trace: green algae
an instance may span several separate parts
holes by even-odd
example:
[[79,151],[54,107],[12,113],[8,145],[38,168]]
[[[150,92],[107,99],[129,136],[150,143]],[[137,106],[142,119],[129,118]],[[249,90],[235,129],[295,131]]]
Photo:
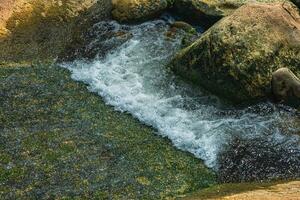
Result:
[[88,91],[83,83],[79,83],[70,79],[70,74],[67,70],[51,65],[29,64],[21,66],[14,64],[8,65],[2,64],[0,68],[0,166],[0,199],[18,199],[46,198],[71,199],[77,198],[84,199],[162,199],[169,197],[175,197],[216,184],[216,179],[214,173],[207,169],[200,160],[185,152],[175,149],[168,139],[157,136],[154,130],[142,124],[128,114],[118,112],[103,102],[99,96]]

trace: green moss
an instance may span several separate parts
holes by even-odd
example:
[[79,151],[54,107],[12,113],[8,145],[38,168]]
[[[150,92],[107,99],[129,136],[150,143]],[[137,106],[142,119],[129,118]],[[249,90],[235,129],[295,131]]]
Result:
[[89,92],[84,84],[71,81],[69,72],[56,66],[35,64],[31,65],[22,65],[12,64],[0,66],[0,103],[0,129],[1,133],[0,138],[0,183],[0,198],[28,198],[43,197],[69,199],[83,198],[90,199],[122,198],[129,199],[153,199],[173,197],[213,185],[216,183],[215,175],[198,160],[188,153],[175,149],[169,141],[156,135],[154,130],[141,124],[128,114],[116,112],[113,108],[106,105],[98,95]]

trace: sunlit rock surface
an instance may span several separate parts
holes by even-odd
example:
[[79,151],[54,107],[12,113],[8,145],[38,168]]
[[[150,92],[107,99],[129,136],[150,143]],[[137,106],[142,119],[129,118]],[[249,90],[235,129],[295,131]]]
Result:
[[291,181],[286,183],[280,182],[276,183],[252,183],[230,184],[222,185],[213,187],[199,192],[185,198],[183,200],[200,200],[204,199],[211,200],[298,200],[300,195],[300,181]]
[[1,12],[0,17],[0,61],[28,61],[40,59],[53,59],[66,48],[67,45],[80,45],[80,35],[85,31],[86,27],[91,26],[96,21],[107,18],[110,14],[110,10],[111,2],[106,0],[93,0],[89,1],[85,0],[74,1],[70,0],[56,0],[52,1],[44,0],[2,0],[0,3],[0,8]]

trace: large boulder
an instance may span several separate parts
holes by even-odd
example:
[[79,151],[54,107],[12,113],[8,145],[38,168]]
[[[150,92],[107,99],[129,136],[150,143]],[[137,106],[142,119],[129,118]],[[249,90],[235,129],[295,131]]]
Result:
[[[203,25],[211,25],[211,24],[225,16],[227,16],[231,14],[238,8],[250,2],[253,2],[253,0],[197,0],[175,0],[174,5],[175,10],[181,15],[188,19],[193,21],[202,22]],[[264,3],[268,3],[283,2],[287,0],[256,0],[256,2]]]
[[165,10],[170,4],[170,0],[113,0],[113,9],[112,14],[114,19],[120,22],[135,22],[149,19],[156,16]]
[[111,12],[111,1],[107,0],[78,0],[76,1],[70,0],[0,0],[0,62],[8,62],[12,61],[16,62],[25,61],[29,61],[39,59],[43,60],[56,58],[58,54],[65,50],[67,46],[71,43],[75,46],[81,43],[80,35],[95,22],[108,18]]
[[300,73],[300,18],[298,10],[292,3],[258,4],[254,3],[245,5],[238,9],[231,15],[223,19],[202,35],[195,43],[179,52],[171,62],[170,66],[173,71],[188,80],[209,90],[213,93],[237,103],[243,103],[251,101],[257,101],[268,96],[271,92],[271,87],[272,73],[279,68],[286,67],[290,69],[298,76]]

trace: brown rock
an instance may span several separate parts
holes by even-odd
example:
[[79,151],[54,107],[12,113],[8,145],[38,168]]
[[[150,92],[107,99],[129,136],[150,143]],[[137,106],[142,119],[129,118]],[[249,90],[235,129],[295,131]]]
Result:
[[107,0],[77,0],[79,1],[68,0],[0,0],[0,7],[1,11],[0,20],[0,47],[0,61],[11,61],[18,62],[26,60],[47,59],[52,59],[65,50],[66,46],[72,43],[76,46],[81,43],[79,35],[87,29],[85,28],[89,26],[93,23],[109,16],[110,10],[111,2]]

